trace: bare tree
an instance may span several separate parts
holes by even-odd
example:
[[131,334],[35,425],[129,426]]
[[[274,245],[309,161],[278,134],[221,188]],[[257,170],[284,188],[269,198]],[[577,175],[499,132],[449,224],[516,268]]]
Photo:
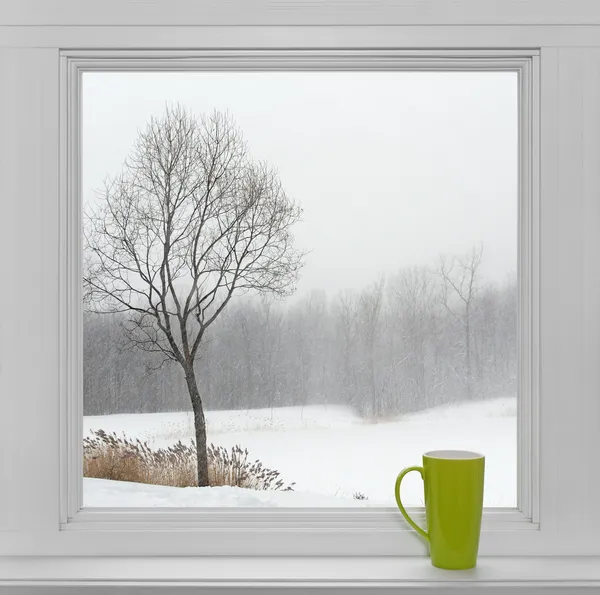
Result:
[[358,308],[356,296],[351,292],[347,290],[339,294],[335,307],[337,343],[339,347],[340,364],[338,364],[340,371],[340,394],[343,402],[352,404],[358,407],[360,413],[364,415],[364,401],[356,401],[357,382],[356,353],[358,330]]
[[442,303],[452,317],[459,321],[464,333],[465,347],[465,361],[467,398],[472,399],[471,331],[471,320],[473,303],[478,291],[478,270],[482,260],[483,247],[479,246],[472,249],[469,253],[462,257],[454,257],[449,260],[443,257],[440,258],[439,273],[442,279]]
[[435,332],[438,301],[438,285],[431,271],[422,265],[402,269],[391,279],[388,288],[395,323],[399,326],[402,348],[401,355],[394,367],[402,364],[408,386],[406,388],[417,402],[426,403],[428,398],[433,396],[430,392],[434,391],[439,385],[437,378],[439,371],[433,365],[427,366],[426,362],[428,347]]
[[[243,387],[245,407],[258,408],[266,405],[271,411],[272,420],[274,406],[281,394],[280,384],[282,375],[277,373],[278,360],[277,356],[281,348],[283,315],[270,297],[264,296],[258,304],[253,301],[249,301],[236,312],[236,329],[232,331],[241,337],[242,353],[237,357],[245,370]],[[223,354],[223,359],[231,359],[234,347],[229,340],[227,344],[227,353]]]
[[302,210],[288,198],[275,171],[251,159],[241,133],[227,114],[213,112],[210,116],[197,119],[180,107],[168,108],[162,117],[151,119],[146,129],[140,132],[121,174],[109,180],[96,205],[87,208],[84,229],[86,255],[85,294],[91,308],[100,312],[126,312],[125,335],[131,347],[157,353],[182,366],[194,414],[199,487],[208,485],[205,417],[202,398],[199,392],[195,366],[206,331],[224,310],[234,294],[251,290],[282,295],[292,293],[304,256],[294,248],[291,230]]
[[377,380],[375,355],[377,342],[380,329],[380,322],[384,293],[385,279],[382,277],[368,289],[362,292],[359,303],[359,316],[366,355],[365,361],[368,390],[371,397],[371,412],[373,416],[379,416],[382,412],[382,407],[381,396]]

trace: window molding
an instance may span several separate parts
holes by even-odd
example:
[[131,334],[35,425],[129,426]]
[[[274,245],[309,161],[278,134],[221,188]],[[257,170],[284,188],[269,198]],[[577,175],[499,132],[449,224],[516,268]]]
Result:
[[[398,48],[432,50],[496,49],[570,47],[590,48],[597,47],[600,25],[592,23],[578,26],[544,25],[500,25],[491,23],[487,25],[467,26],[435,24],[421,25],[340,25],[300,26],[278,24],[277,26],[251,25],[220,26],[216,25],[197,25],[161,26],[157,25],[71,26],[30,26],[0,25],[0,47],[25,48],[49,48],[66,50],[93,49],[146,49],[163,50],[208,48],[225,50],[254,48],[261,49],[301,49],[309,47],[323,49],[353,48],[372,49]],[[538,9],[538,14],[542,14],[550,0]]]
[[518,316],[518,415],[517,508],[533,523],[539,523],[539,430],[540,330],[540,235],[539,231],[540,219],[540,64],[539,54],[531,57],[519,72],[519,151],[519,155],[518,278],[519,299]]
[[177,0],[176,9],[166,2],[159,2],[148,5],[132,0],[125,0],[119,3],[118,10],[111,4],[102,4],[86,7],[76,0],[60,0],[51,4],[42,0],[30,0],[26,3],[11,2],[0,19],[0,25],[6,23],[17,26],[143,26],[179,26],[186,25],[209,26],[226,26],[232,24],[232,14],[235,25],[284,25],[301,26],[346,25],[354,26],[383,25],[450,25],[454,26],[509,25],[569,25],[600,24],[600,10],[595,3],[584,0],[557,1],[531,0],[455,0],[450,4],[443,0],[408,0],[392,3],[327,0],[316,5],[284,0],[232,0],[224,4],[218,0]]
[[[553,559],[550,565],[542,558],[531,558],[526,561],[514,557],[485,559],[474,571],[441,571],[433,567],[427,558],[303,558],[244,558],[236,560],[234,566],[225,558],[166,558],[158,559],[110,557],[103,558],[101,565],[94,559],[83,557],[55,559],[41,559],[29,573],[28,592],[38,593],[34,587],[41,587],[39,593],[63,593],[64,587],[74,589],[109,595],[116,593],[133,594],[196,593],[221,595],[241,592],[254,594],[287,592],[300,593],[395,593],[412,594],[457,593],[460,588],[470,593],[484,593],[489,589],[495,594],[533,593],[540,595],[559,585],[570,593],[600,586],[600,559]],[[26,560],[0,560],[0,594],[4,585],[16,585],[26,566]]]
[[[12,255],[18,245],[18,258],[4,258],[2,279],[11,279],[19,291],[0,291],[0,420],[0,593],[24,586],[33,591],[63,593],[68,587],[83,591],[164,592],[169,585],[182,593],[188,585],[203,586],[202,592],[245,590],[341,591],[350,587],[425,593],[462,586],[497,592],[544,592],[546,586],[599,587],[600,475],[590,470],[600,449],[600,281],[600,171],[600,5],[582,0],[455,0],[432,0],[391,3],[331,0],[303,5],[263,0],[216,6],[211,0],[176,0],[177,10],[166,0],[145,3],[132,0],[91,5],[69,0],[7,1],[0,16],[0,178],[1,182],[0,254]],[[205,543],[180,515],[171,529],[155,532],[148,518],[117,527],[111,509],[97,522],[81,510],[64,528],[61,524],[78,505],[63,498],[67,466],[58,464],[64,445],[65,402],[60,392],[68,380],[58,366],[67,335],[59,341],[58,312],[64,321],[65,249],[66,202],[60,198],[67,182],[64,123],[66,105],[60,75],[66,75],[66,52],[88,59],[88,52],[189,50],[202,47],[217,50],[304,49],[406,50],[407,54],[485,52],[487,57],[498,49],[531,48],[538,52],[538,82],[529,95],[541,108],[532,125],[539,133],[539,157],[532,159],[530,185],[539,187],[539,204],[520,216],[539,221],[530,235],[539,261],[538,287],[531,286],[529,306],[540,314],[530,329],[541,345],[532,365],[540,372],[529,380],[537,392],[537,465],[530,469],[533,484],[529,514],[515,517],[516,531],[485,527],[478,569],[464,578],[432,569],[418,538],[402,528],[384,530],[385,518],[364,517],[366,528],[336,527],[304,531],[300,515],[291,530],[257,530],[247,518],[247,530],[204,531]],[[278,556],[292,543],[299,557],[258,558],[268,555],[270,551]],[[136,555],[121,562],[98,556]],[[512,512],[499,512],[498,524],[506,523]],[[528,497],[520,493],[520,508],[527,510]],[[341,557],[319,559],[336,550]],[[247,550],[253,557],[231,558]]]
[[[536,165],[539,161],[539,50],[301,50],[273,51],[248,49],[244,51],[101,51],[62,51],[61,56],[62,119],[61,134],[62,271],[61,276],[61,379],[61,453],[61,530],[67,532],[96,530],[121,532],[125,529],[173,531],[184,527],[198,531],[198,536],[208,532],[269,531],[268,543],[259,546],[251,542],[244,546],[242,536],[229,535],[238,555],[253,555],[259,550],[265,555],[299,554],[308,548],[293,534],[312,530],[315,543],[319,532],[329,532],[329,540],[321,540],[319,545],[328,556],[351,551],[358,555],[374,551],[384,554],[422,555],[424,548],[395,509],[258,509],[254,510],[194,509],[179,510],[119,509],[81,509],[82,427],[83,419],[81,259],[81,152],[80,147],[81,75],[90,71],[147,71],[265,70],[269,71],[318,70],[353,70],[512,71],[518,73],[519,95],[519,282],[519,370],[518,429],[519,445],[517,509],[488,509],[484,511],[482,553],[505,554],[510,552],[490,536],[509,530],[515,541],[520,540],[522,531],[538,531],[538,437],[537,430],[539,357],[538,308],[534,307],[539,285],[538,209],[539,189]],[[196,545],[194,549],[207,555],[220,539],[215,537],[208,546]],[[383,545],[381,533],[391,533],[393,545]],[[423,509],[413,509],[410,513],[424,520]],[[361,540],[348,543],[350,534],[361,534]]]

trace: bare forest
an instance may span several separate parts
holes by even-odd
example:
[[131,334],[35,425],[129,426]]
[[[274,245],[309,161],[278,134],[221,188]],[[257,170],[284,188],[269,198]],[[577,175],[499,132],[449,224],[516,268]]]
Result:
[[[242,409],[314,404],[348,404],[365,416],[384,416],[422,409],[444,403],[472,399],[482,399],[516,393],[517,359],[517,280],[509,279],[503,284],[487,285],[475,274],[471,294],[459,295],[461,279],[464,293],[469,291],[465,274],[473,261],[471,254],[464,258],[448,259],[437,267],[405,269],[358,292],[346,292],[330,297],[319,291],[289,303],[266,298],[242,299],[232,303],[208,335],[195,364],[199,386],[207,409]],[[84,406],[86,415],[191,410],[184,377],[177,366],[166,364],[159,367],[162,358],[137,350],[123,349],[127,341],[123,328],[124,316],[86,314],[84,342]]]

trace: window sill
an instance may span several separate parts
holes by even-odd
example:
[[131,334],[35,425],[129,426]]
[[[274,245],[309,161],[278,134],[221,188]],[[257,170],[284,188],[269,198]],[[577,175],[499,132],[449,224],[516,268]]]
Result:
[[56,587],[57,593],[66,587],[75,587],[78,593],[90,591],[94,593],[122,591],[128,594],[141,593],[200,592],[204,593],[240,591],[254,587],[257,591],[282,592],[333,592],[354,587],[382,592],[401,591],[408,594],[426,587],[436,590],[447,588],[456,593],[456,587],[481,588],[483,593],[492,586],[494,594],[518,587],[528,592],[551,586],[578,588],[600,587],[600,557],[499,557],[480,558],[477,568],[470,571],[445,571],[432,567],[428,558],[394,558],[390,557],[364,558],[229,558],[225,557],[213,558],[172,557],[168,558],[86,557],[0,557],[0,593],[10,592],[17,586],[39,587],[40,592],[49,593],[48,587]]

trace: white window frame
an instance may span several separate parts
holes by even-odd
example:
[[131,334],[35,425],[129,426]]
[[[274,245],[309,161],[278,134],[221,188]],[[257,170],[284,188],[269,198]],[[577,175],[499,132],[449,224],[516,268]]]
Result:
[[[532,0],[499,3],[488,0],[456,0],[450,12],[444,0],[399,3],[338,1],[322,4],[247,0],[228,13],[231,3],[180,0],[177,15],[166,0],[150,5],[129,1],[94,6],[70,0],[14,2],[0,19],[0,170],[2,182],[0,253],[20,255],[7,261],[2,279],[13,279],[18,291],[0,291],[0,312],[10,313],[0,325],[0,467],[4,481],[0,496],[0,587],[30,581],[40,584],[118,582],[158,587],[166,581],[224,587],[230,577],[238,585],[338,585],[451,586],[462,580],[482,586],[510,582],[534,586],[549,581],[600,586],[600,473],[592,470],[600,449],[600,295],[600,174],[600,9],[584,1]],[[441,574],[429,567],[424,545],[393,510],[137,510],[81,509],[81,368],[79,80],[83,70],[138,69],[246,69],[511,69],[520,73],[519,335],[520,344],[518,510],[485,510],[478,570],[465,576]],[[133,556],[126,568],[117,557]]]
[[[517,509],[489,509],[484,512],[482,553],[496,554],[495,541],[486,538],[487,532],[533,530],[539,529],[537,514],[537,389],[539,337],[533,332],[538,326],[535,309],[530,308],[538,290],[539,250],[534,243],[538,190],[537,179],[531,175],[533,164],[539,161],[538,104],[539,52],[535,50],[445,51],[408,52],[400,50],[260,51],[143,52],[69,51],[61,54],[64,128],[61,132],[65,158],[61,169],[66,182],[63,186],[64,235],[62,239],[65,289],[61,306],[63,338],[61,353],[61,368],[67,381],[60,393],[67,423],[62,426],[62,459],[64,472],[61,484],[61,530],[99,529],[120,531],[124,527],[166,530],[182,527],[196,527],[202,536],[207,529],[216,534],[209,539],[198,539],[193,552],[209,555],[222,539],[223,529],[241,532],[233,538],[237,547],[224,546],[226,552],[241,555],[256,553],[257,548],[266,555],[282,554],[297,555],[306,553],[306,547],[295,534],[300,527],[305,535],[308,528],[329,531],[344,526],[346,536],[328,541],[307,537],[307,544],[312,552],[316,546],[323,555],[336,555],[378,550],[383,554],[423,555],[425,545],[412,531],[395,509],[273,509],[269,510],[193,509],[170,511],[119,509],[82,509],[82,441],[83,407],[81,253],[81,150],[80,146],[81,78],[85,72],[228,71],[293,71],[306,70],[329,71],[509,71],[518,74],[520,160],[519,165],[519,314],[519,380],[518,418],[519,424]],[[248,527],[277,529],[263,544],[243,541]],[[415,508],[410,513],[424,522],[423,508]],[[120,546],[129,551],[136,546],[125,537]],[[381,532],[388,534],[393,540],[384,545]],[[360,539],[351,539],[352,532],[360,532]]]

